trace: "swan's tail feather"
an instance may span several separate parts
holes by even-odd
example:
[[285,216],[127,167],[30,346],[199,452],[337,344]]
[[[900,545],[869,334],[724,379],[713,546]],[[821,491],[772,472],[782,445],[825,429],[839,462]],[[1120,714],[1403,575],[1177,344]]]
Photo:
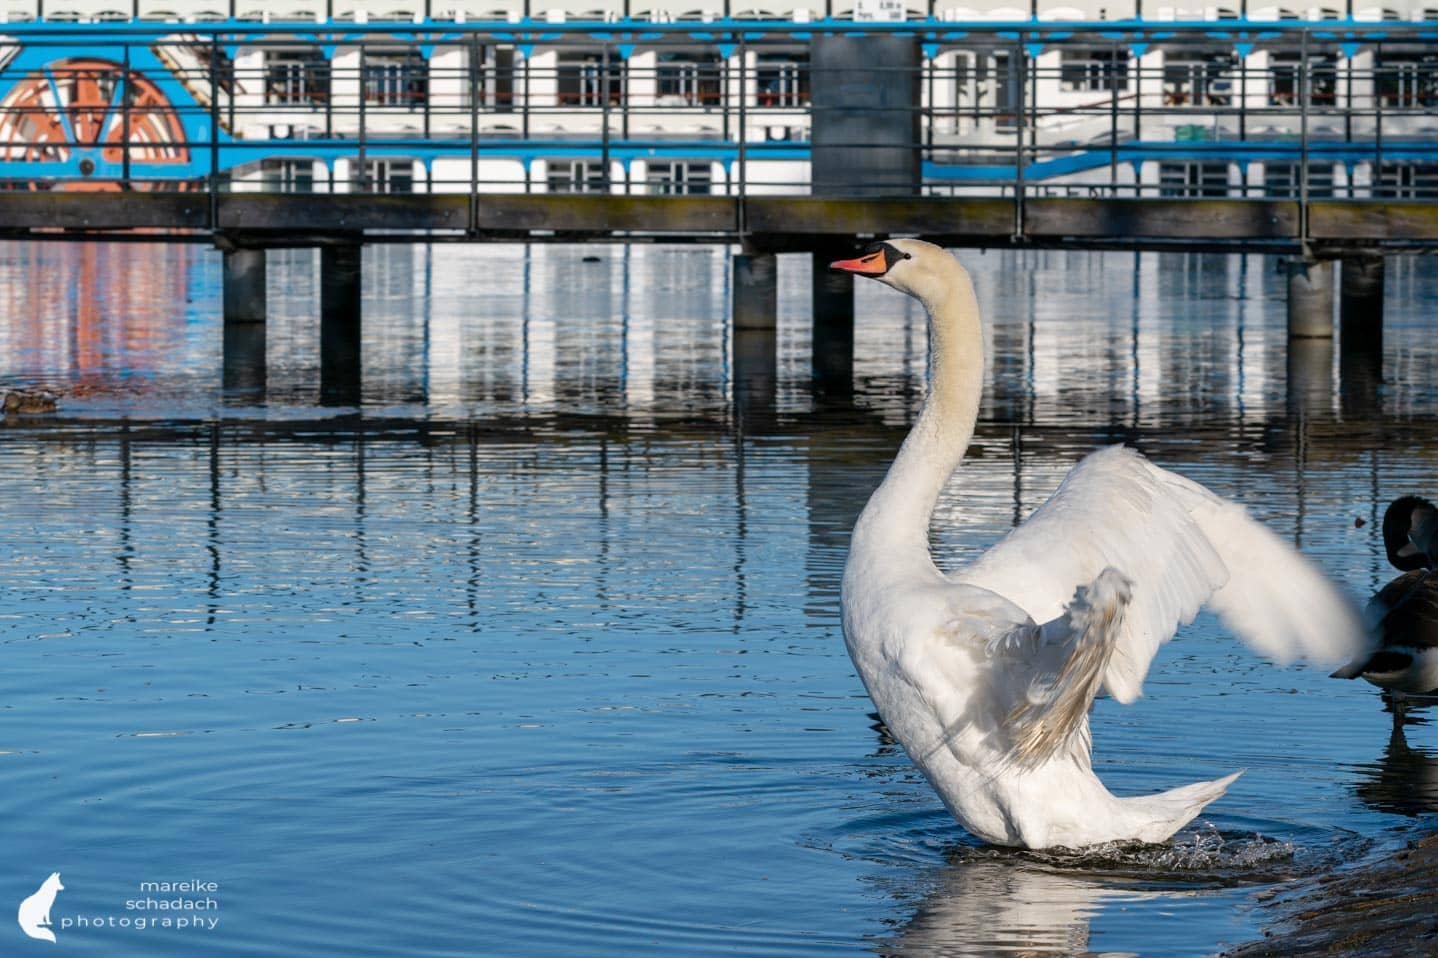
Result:
[[1134,837],[1142,841],[1154,843],[1165,841],[1200,814],[1206,806],[1223,795],[1231,784],[1242,774],[1241,770],[1219,779],[1196,783],[1152,795],[1121,799],[1121,803],[1134,820]]
[[1100,686],[1121,634],[1124,610],[1131,597],[1131,583],[1114,568],[1106,568],[1089,586],[1079,587],[1065,614],[1071,652],[1055,679],[1031,687],[1025,701],[1012,710],[1006,725],[1014,731],[1011,758],[1018,766],[1035,767],[1054,755],[1083,723],[1089,706]]

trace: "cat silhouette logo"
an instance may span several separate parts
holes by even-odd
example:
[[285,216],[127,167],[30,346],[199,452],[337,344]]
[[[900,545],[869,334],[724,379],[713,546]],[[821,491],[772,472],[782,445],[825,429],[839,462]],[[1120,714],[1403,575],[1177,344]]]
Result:
[[59,872],[50,874],[37,891],[23,900],[18,908],[18,924],[29,937],[56,943],[56,938],[51,928],[50,911],[58,892],[64,890]]

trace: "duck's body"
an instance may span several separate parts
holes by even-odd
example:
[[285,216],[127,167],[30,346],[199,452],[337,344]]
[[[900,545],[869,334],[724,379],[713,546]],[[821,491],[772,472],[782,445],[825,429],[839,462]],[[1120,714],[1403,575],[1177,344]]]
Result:
[[1427,569],[1404,573],[1384,587],[1370,602],[1367,608],[1367,615],[1379,634],[1379,647],[1363,660],[1357,673],[1340,677],[1361,677],[1373,684],[1392,692],[1422,694],[1438,691],[1438,574]]
[[856,525],[843,581],[844,630],[849,652],[882,718],[961,824],[981,839],[1004,845],[1075,847],[1113,840],[1164,841],[1222,793],[1235,775],[1150,796],[1118,799],[1092,772],[1087,709],[1101,687],[1124,703],[1136,698],[1156,647],[1207,603],[1215,606],[1249,642],[1280,658],[1297,651],[1334,658],[1355,650],[1362,630],[1349,604],[1296,553],[1232,504],[1120,447],[1103,450],[1078,463],[1053,498],[972,565],[946,576],[932,562],[926,532],[937,498],[971,439],[983,382],[983,352],[977,306],[968,276],[951,256],[924,242],[894,239],[866,257],[834,265],[873,276],[922,300],[930,313],[930,390],[917,423]]
[[48,390],[10,390],[3,395],[3,406],[5,414],[42,414],[56,411],[58,403],[56,395]]
[[1386,510],[1382,530],[1389,562],[1404,572],[1377,593],[1365,609],[1365,617],[1377,641],[1376,647],[1332,674],[1337,678],[1361,678],[1395,695],[1394,721],[1401,721],[1403,696],[1438,692],[1438,572],[1432,568],[1438,561],[1438,511],[1430,501],[1409,495],[1394,501]]

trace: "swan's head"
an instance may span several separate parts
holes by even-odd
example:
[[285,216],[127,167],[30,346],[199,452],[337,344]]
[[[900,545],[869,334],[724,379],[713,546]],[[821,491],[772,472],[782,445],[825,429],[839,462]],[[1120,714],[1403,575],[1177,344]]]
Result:
[[958,278],[966,275],[955,258],[938,246],[916,239],[891,239],[874,243],[862,250],[856,258],[831,262],[830,269],[868,277],[927,302],[939,300]]
[[1434,554],[1438,552],[1438,509],[1428,500],[1415,496],[1404,496],[1392,502],[1385,512],[1382,527],[1385,548],[1390,562],[1400,570],[1409,571],[1429,567]]

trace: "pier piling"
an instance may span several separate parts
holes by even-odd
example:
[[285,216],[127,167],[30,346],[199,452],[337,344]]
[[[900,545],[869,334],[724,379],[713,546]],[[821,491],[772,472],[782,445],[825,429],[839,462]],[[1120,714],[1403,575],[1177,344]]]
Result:
[[223,365],[222,382],[226,392],[263,393],[266,381],[266,252],[261,249],[234,248],[223,251]]
[[1308,418],[1321,418],[1333,408],[1333,370],[1334,344],[1332,338],[1312,336],[1290,338],[1287,349],[1287,402],[1290,413]]
[[831,247],[813,252],[812,297],[813,330],[811,349],[814,384],[822,391],[830,393],[849,393],[852,389],[854,342],[854,283],[853,274],[829,271],[828,264],[834,260],[852,254],[849,248]]
[[223,250],[223,310],[225,323],[264,323],[267,315],[266,284],[266,252],[262,249],[235,248]]
[[1339,364],[1342,404],[1345,415],[1369,414],[1380,408],[1379,396],[1382,379],[1383,351],[1383,309],[1385,264],[1382,256],[1353,256],[1342,259],[1340,283],[1340,327]]
[[777,259],[773,253],[735,254],[732,267],[733,369],[735,401],[743,408],[762,407],[773,404],[777,374]]
[[362,246],[357,243],[337,243],[321,246],[321,269],[320,390],[322,404],[355,405],[360,401],[361,381],[361,280]]
[[1350,256],[1341,260],[1340,293],[1340,324],[1341,348],[1345,353],[1351,350],[1381,353],[1384,297],[1385,262],[1382,256]]
[[1288,335],[1290,339],[1311,338],[1332,338],[1334,308],[1333,261],[1301,258],[1285,260],[1288,274]]
[[265,323],[259,322],[233,323],[226,322],[223,328],[223,361],[222,382],[225,393],[250,396],[263,395],[266,387],[267,376],[266,353],[267,348]]
[[735,329],[774,330],[777,324],[777,259],[773,253],[737,254],[733,257],[732,279],[733,283],[733,323]]

